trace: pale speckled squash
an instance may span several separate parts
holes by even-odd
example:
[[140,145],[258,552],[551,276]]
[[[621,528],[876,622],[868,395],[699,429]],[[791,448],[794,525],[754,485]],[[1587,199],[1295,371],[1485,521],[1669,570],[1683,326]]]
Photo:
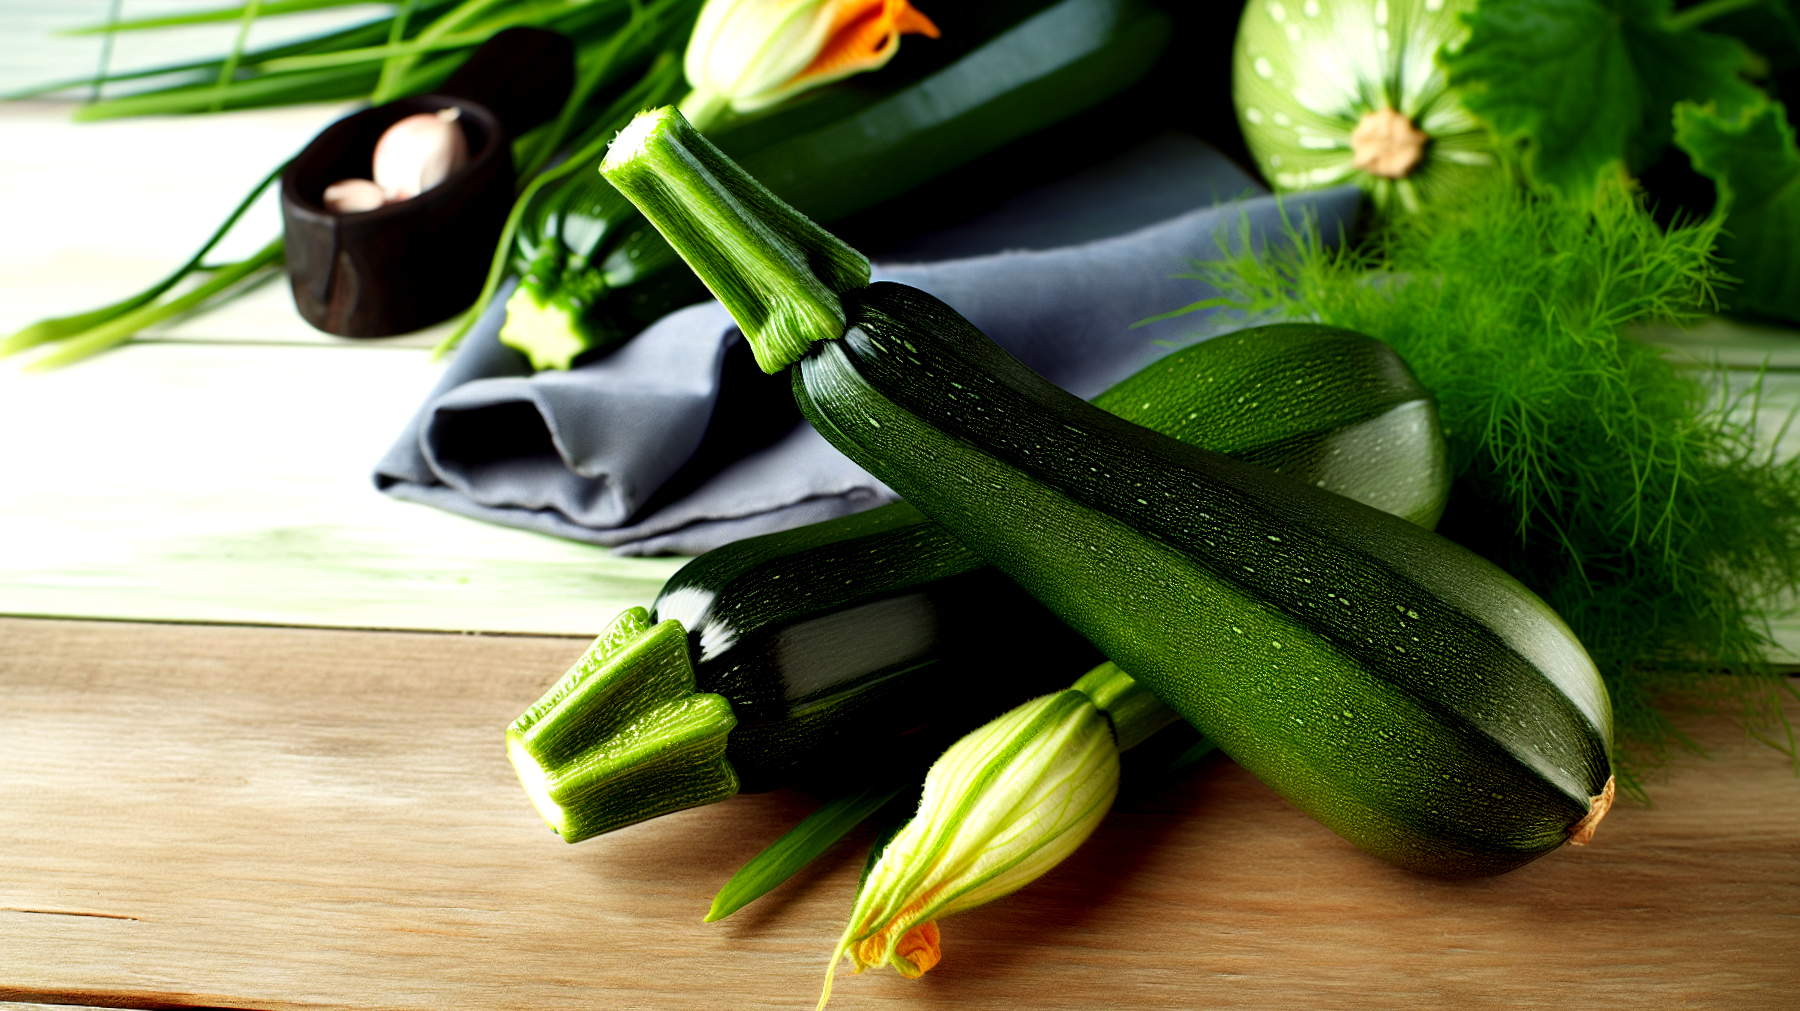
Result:
[[1458,15],[1474,9],[1474,0],[1249,0],[1243,11],[1233,54],[1233,97],[1244,136],[1259,170],[1277,191],[1305,190],[1354,182],[1366,190],[1383,211],[1416,209],[1421,203],[1443,198],[1496,164],[1488,131],[1459,103],[1435,57],[1442,47],[1459,43],[1468,34]]

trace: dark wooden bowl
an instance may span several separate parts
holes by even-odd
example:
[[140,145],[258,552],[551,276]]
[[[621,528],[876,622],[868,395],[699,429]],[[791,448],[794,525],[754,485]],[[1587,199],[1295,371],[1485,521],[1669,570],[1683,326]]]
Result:
[[[513,199],[514,174],[508,135],[498,118],[481,103],[437,94],[403,99],[351,115],[327,128],[299,154],[283,174],[281,189],[287,266],[297,307],[305,320],[325,332],[352,337],[378,337],[413,331],[448,318],[469,305],[479,293]],[[437,186],[409,200],[360,213],[338,214],[326,210],[321,199],[326,186],[345,178],[370,178],[373,148],[385,129],[408,115],[457,106],[470,153],[469,162]]]

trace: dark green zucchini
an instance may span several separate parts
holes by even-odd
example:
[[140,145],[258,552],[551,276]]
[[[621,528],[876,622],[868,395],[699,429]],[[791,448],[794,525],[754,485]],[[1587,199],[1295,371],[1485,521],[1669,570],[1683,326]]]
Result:
[[1065,393],[1018,363],[943,303],[913,288],[883,282],[844,293],[845,336],[816,344],[793,373],[801,410],[829,440],[994,564],[1278,792],[1359,846],[1412,869],[1452,875],[1502,873],[1588,832],[1611,801],[1611,712],[1604,686],[1578,641],[1546,604],[1501,570],[1465,549],[1378,509],[1129,423]]
[[725,546],[697,559],[671,578],[655,602],[655,617],[678,620],[689,633],[697,691],[726,697],[737,720],[725,749],[742,791],[755,792],[803,781],[830,790],[843,773],[868,774],[852,757],[875,743],[891,765],[922,768],[956,737],[1026,697],[1055,689],[1103,659],[1094,648],[912,506],[900,503],[795,531],[800,536],[769,535]]
[[[725,754],[672,748],[670,754],[645,752],[610,785],[585,772],[555,792],[538,780],[584,751],[606,752],[620,736],[644,737],[643,723],[619,716],[627,708],[609,694],[606,713],[583,714],[584,699],[563,704],[574,680],[629,681],[640,667],[660,679],[672,668],[665,645],[579,666],[509,733],[515,760],[547,820],[572,840],[696,802],[803,780],[819,783],[841,773],[868,774],[872,749],[894,768],[924,767],[948,741],[1024,698],[1063,687],[1100,659],[1093,647],[911,505],[899,503],[855,516],[734,543],[700,556],[669,579],[654,605],[665,640],[673,618],[684,631],[693,667],[683,688],[636,697],[660,705],[694,692],[722,697],[728,705],[709,711],[732,722],[717,734]],[[1360,335],[1328,327],[1288,324],[1243,331],[1171,354],[1095,399],[1100,408],[1380,505],[1428,526],[1442,509],[1447,480],[1434,403],[1390,348]],[[536,739],[591,720],[615,727],[577,734],[578,747]],[[713,778],[711,792],[693,787],[694,766]],[[529,729],[551,710],[562,710],[546,728]],[[666,763],[653,775],[641,773],[642,762]],[[639,633],[652,623],[646,615],[632,621]],[[630,635],[596,653],[624,648]],[[674,722],[687,734],[693,722],[685,717]]]

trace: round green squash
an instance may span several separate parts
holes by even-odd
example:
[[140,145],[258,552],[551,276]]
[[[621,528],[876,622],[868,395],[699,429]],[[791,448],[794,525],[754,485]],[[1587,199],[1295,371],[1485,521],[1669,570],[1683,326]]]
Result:
[[1473,9],[1476,0],[1250,0],[1244,8],[1234,48],[1233,99],[1245,139],[1260,171],[1276,191],[1306,190],[1353,182],[1366,190],[1383,213],[1416,210],[1421,204],[1442,199],[1496,164],[1490,135],[1450,90],[1436,56],[1445,45],[1458,45],[1468,34],[1458,15]]

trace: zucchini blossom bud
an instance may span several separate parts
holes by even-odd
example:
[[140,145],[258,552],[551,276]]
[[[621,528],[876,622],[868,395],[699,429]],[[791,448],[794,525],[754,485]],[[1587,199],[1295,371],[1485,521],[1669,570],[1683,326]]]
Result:
[[685,115],[696,124],[706,124],[725,108],[745,113],[769,106],[803,90],[886,65],[897,51],[901,34],[940,35],[936,26],[906,0],[707,0],[698,18],[684,57],[684,71],[694,92],[680,104]]
[[930,969],[941,958],[936,920],[1007,895],[1044,874],[1080,846],[1102,821],[1119,789],[1119,750],[1109,716],[1083,691],[1068,689],[1021,705],[959,740],[933,765],[926,777],[918,814],[897,833],[868,872],[846,928],[834,952],[819,1005],[825,1005],[839,956],[849,958],[854,972],[888,963],[910,979]]

